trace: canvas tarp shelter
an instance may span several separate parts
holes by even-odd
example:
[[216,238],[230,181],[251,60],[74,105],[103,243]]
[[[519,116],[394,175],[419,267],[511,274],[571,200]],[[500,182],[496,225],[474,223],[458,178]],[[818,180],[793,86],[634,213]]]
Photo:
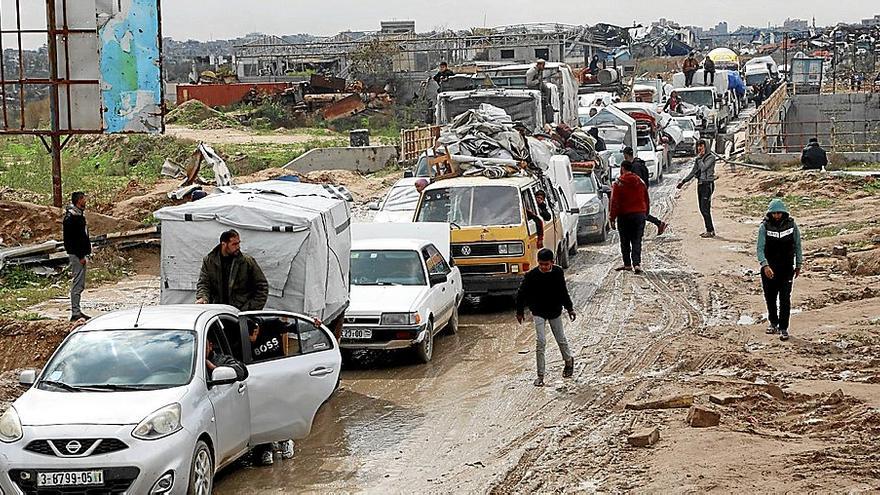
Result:
[[195,292],[203,257],[218,245],[220,233],[233,228],[241,233],[241,251],[255,258],[268,280],[269,294],[266,309],[297,312],[330,321],[340,315],[348,305],[350,254],[350,213],[348,205],[339,193],[319,185],[275,180],[220,188],[220,192],[191,203],[160,209],[154,215],[161,223],[161,304],[191,303],[195,301]]

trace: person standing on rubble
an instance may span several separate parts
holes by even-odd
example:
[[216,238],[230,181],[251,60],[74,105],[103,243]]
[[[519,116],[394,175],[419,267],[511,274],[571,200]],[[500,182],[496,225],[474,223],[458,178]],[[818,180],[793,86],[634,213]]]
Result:
[[238,232],[231,229],[221,234],[219,243],[203,260],[196,291],[196,302],[200,304],[225,304],[233,306],[241,311],[262,310],[268,299],[268,282],[260,267],[254,258],[241,252],[240,247],[241,240]]
[[542,97],[542,106],[544,110],[545,120],[546,123],[552,123],[554,110],[551,104],[550,93],[550,89],[544,81],[544,73],[546,61],[542,59],[537,59],[535,64],[526,72],[526,84],[527,88],[540,90]]
[[[703,85],[705,86],[710,84],[714,85],[715,75],[716,70],[714,61],[710,57],[706,56],[704,60],[703,65],[704,72],[703,77]],[[709,78],[711,80],[709,83]]]
[[699,69],[699,64],[695,57],[695,52],[690,52],[688,56],[683,63],[682,70],[684,74],[685,78],[685,87],[691,87],[693,83],[693,79],[695,72]]
[[[624,159],[632,164],[632,171],[641,178],[647,188],[650,188],[649,172],[645,163],[641,158],[634,156],[634,150],[630,147],[626,146],[623,151]],[[668,227],[667,223],[650,214],[650,201],[649,199],[646,221],[654,224],[657,228],[657,236],[662,235]]]
[[433,77],[434,81],[441,85],[447,80],[456,74],[453,71],[449,69],[446,61],[441,61],[439,65],[438,71]]
[[648,190],[646,185],[639,176],[634,173],[632,162],[625,160],[621,165],[621,176],[613,183],[612,188],[609,218],[611,228],[619,230],[620,246],[623,263],[616,271],[633,271],[637,274],[642,274],[641,263],[642,241],[644,233],[649,202]]
[[681,189],[691,180],[696,178],[698,182],[698,187],[697,189],[700,213],[703,217],[706,231],[700,236],[704,238],[712,238],[716,236],[713,222],[711,214],[711,201],[715,188],[715,167],[716,159],[714,154],[709,151],[705,140],[699,140],[697,144],[697,154],[692,171],[677,184],[677,188]]
[[92,252],[86,218],[84,212],[87,202],[87,198],[84,192],[78,191],[71,194],[71,204],[65,208],[62,223],[64,249],[68,255],[71,275],[70,296],[71,316],[69,321],[76,321],[82,319],[87,320],[91,317],[83,313],[81,307],[81,295],[85,288],[87,268],[87,258]]
[[528,307],[533,317],[536,333],[536,354],[537,376],[533,384],[537,387],[544,387],[545,368],[546,326],[549,325],[562,355],[564,361],[563,378],[572,377],[574,368],[574,360],[565,335],[561,316],[563,308],[567,310],[569,319],[575,322],[576,316],[567,286],[562,268],[554,265],[554,252],[545,248],[537,252],[538,266],[531,270],[524,276],[516,296],[516,319],[521,324],[524,320],[525,307]]
[[800,232],[797,223],[790,215],[783,201],[777,198],[770,202],[767,213],[759,229],[756,250],[761,269],[762,287],[768,310],[769,325],[766,333],[772,335],[778,332],[782,341],[789,340],[789,325],[793,280],[799,276],[803,262],[803,257]]

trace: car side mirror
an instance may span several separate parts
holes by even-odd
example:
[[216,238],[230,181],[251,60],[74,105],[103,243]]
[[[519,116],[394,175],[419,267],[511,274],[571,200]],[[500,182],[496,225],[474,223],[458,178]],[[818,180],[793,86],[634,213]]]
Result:
[[210,385],[225,385],[234,383],[238,381],[236,372],[232,367],[222,366],[214,369],[211,375]]
[[430,284],[432,287],[439,284],[444,283],[448,281],[448,275],[444,274],[431,274],[429,277]]
[[35,383],[36,379],[37,371],[33,369],[22,370],[19,376],[19,385],[24,386],[30,387]]
[[369,210],[377,211],[380,210],[380,206],[378,202],[374,201],[369,203],[368,204],[367,206]]
[[414,177],[414,174],[413,170],[409,169],[404,171],[404,178],[409,178]]

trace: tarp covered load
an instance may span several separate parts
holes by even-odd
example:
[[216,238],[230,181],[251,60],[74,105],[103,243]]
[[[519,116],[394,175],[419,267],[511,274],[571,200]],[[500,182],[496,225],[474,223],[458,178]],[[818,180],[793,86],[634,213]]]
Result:
[[502,109],[488,104],[481,104],[476,110],[468,110],[456,116],[450,124],[442,129],[438,142],[443,146],[447,146],[452,154],[485,158],[509,159],[519,161],[527,160],[529,156],[527,145],[525,140],[515,128],[510,116]]
[[161,222],[161,304],[191,303],[195,301],[195,292],[203,257],[217,245],[221,232],[235,228],[241,235],[241,249],[259,263],[268,281],[269,295],[266,308],[301,313],[329,321],[340,315],[348,305],[350,252],[350,213],[348,204],[338,192],[319,185],[275,180],[220,188],[221,192],[187,204],[160,209],[153,214]]

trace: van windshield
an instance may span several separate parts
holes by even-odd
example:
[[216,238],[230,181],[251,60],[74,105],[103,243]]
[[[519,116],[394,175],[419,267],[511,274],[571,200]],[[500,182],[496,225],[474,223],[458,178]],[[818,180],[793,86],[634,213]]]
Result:
[[700,91],[679,91],[677,94],[681,100],[687,103],[698,106],[704,106],[710,108],[714,108],[714,102],[712,90],[702,90]]
[[510,186],[466,186],[430,190],[423,193],[424,199],[416,221],[427,222],[446,222],[453,223],[460,227],[472,226],[509,225],[518,225],[522,223],[522,217],[518,190]]

